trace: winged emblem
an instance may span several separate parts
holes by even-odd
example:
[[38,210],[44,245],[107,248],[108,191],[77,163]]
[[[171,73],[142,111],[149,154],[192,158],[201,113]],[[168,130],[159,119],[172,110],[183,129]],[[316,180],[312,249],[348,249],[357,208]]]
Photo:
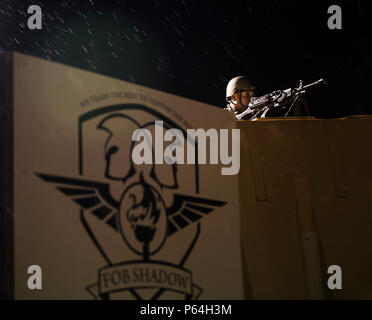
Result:
[[[53,185],[56,189],[69,198],[80,208],[82,222],[90,237],[109,265],[113,265],[117,257],[112,250],[107,250],[107,245],[103,238],[98,239],[90,224],[86,218],[94,216],[107,225],[110,229],[119,234],[115,239],[122,237],[126,245],[126,254],[131,251],[142,259],[136,261],[142,263],[158,263],[150,258],[162,249],[168,238],[190,227],[191,233],[187,234],[188,239],[192,233],[191,242],[179,243],[181,260],[177,254],[171,259],[179,261],[177,267],[182,268],[194,245],[200,233],[200,221],[205,217],[218,208],[224,206],[227,202],[197,196],[178,193],[177,165],[136,165],[131,160],[131,152],[136,144],[122,134],[122,128],[126,128],[127,132],[132,132],[137,128],[148,128],[151,132],[155,130],[154,123],[147,123],[141,126],[137,121],[125,114],[111,114],[98,123],[97,128],[106,131],[109,135],[104,146],[104,178],[116,183],[120,190],[114,194],[110,191],[111,183],[47,174],[38,172],[34,173],[44,181]],[[161,288],[154,293],[148,292],[150,299],[158,299],[167,289]],[[143,299],[138,291],[142,288],[128,289],[136,299]],[[197,288],[196,292],[200,292],[201,288]]]
[[[58,190],[77,204],[82,210],[86,210],[111,227],[115,231],[120,232],[119,219],[120,208],[125,204],[121,203],[113,198],[110,193],[109,184],[81,179],[69,178],[60,176],[36,173],[40,178],[46,182],[54,184]],[[165,236],[168,237],[185,228],[199,221],[217,208],[226,204],[226,202],[199,197],[179,194],[175,193],[173,201],[170,207],[165,208],[166,227]],[[134,197],[132,193],[132,209],[140,204],[139,197]],[[149,189],[149,185],[143,180],[136,186]],[[148,201],[149,194],[147,192],[142,200]],[[158,194],[154,202],[161,199]],[[130,193],[130,187],[124,193]],[[122,196],[123,201],[126,198]]]

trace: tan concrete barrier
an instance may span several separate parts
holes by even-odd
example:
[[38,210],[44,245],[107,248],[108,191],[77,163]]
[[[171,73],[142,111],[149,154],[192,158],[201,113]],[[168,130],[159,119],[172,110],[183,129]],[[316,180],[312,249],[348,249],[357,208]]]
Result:
[[[235,124],[226,112],[201,103],[119,80],[21,54],[12,54],[1,57],[0,105],[1,109],[1,151],[0,260],[1,268],[0,279],[1,297],[23,299],[243,299],[239,225],[238,176],[221,176],[222,165],[180,164],[138,164],[133,161],[132,153],[135,144],[132,140],[133,131],[141,128],[154,135],[159,129],[161,137],[169,129],[177,129],[177,141],[199,156],[199,148],[184,138],[188,129],[233,129]],[[151,154],[163,154],[171,142],[165,142],[160,150],[143,139]],[[163,121],[160,126],[154,121]]]
[[[260,299],[315,298],[355,299],[372,298],[372,219],[371,212],[372,142],[372,118],[367,116],[333,120],[297,119],[288,120],[276,119],[269,119],[252,122],[236,122],[241,131],[241,170],[239,178],[242,237],[242,243],[246,265],[246,284],[252,297]],[[330,265],[339,265],[342,270],[342,290],[328,290],[327,280],[330,275],[326,271]]]
[[[1,171],[0,222],[0,297],[5,298],[28,299],[185,299],[372,299],[372,118],[365,117],[331,120],[318,120],[309,118],[242,121],[235,122],[230,113],[201,103],[118,80],[20,54],[11,54],[0,57],[0,167]],[[178,165],[135,166],[130,160],[131,136],[134,129],[145,127],[154,132],[154,120],[163,120],[167,126],[185,131],[190,128],[240,129],[240,174],[235,176],[221,176],[222,165]],[[146,192],[151,195],[160,215],[154,233],[150,232],[147,224],[138,226],[129,224],[130,200]],[[38,264],[43,270],[44,287],[41,291],[28,289],[27,267]],[[342,271],[342,290],[330,290],[327,285],[330,275],[326,272],[331,265],[340,266]],[[146,237],[139,237],[139,230],[146,230]]]

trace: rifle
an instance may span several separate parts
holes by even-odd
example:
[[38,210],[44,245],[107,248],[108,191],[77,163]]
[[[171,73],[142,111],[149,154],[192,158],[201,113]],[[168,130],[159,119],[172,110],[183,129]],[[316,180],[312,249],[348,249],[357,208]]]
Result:
[[291,88],[284,90],[277,90],[263,96],[255,98],[253,97],[246,110],[240,114],[236,115],[236,119],[240,120],[247,115],[252,115],[250,120],[254,120],[261,111],[264,115],[271,108],[285,107],[289,105],[289,109],[286,113],[285,117],[287,116],[298,99],[306,93],[306,89],[310,88],[319,84],[327,84],[327,81],[324,79],[319,79],[319,80],[304,86],[302,80],[299,81],[299,86],[296,88]]

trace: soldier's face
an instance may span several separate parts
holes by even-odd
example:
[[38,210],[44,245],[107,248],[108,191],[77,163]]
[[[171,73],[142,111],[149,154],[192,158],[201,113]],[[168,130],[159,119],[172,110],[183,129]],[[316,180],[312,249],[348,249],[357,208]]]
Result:
[[[238,111],[244,111],[248,106],[251,100],[254,95],[254,90],[250,88],[246,88],[248,89],[243,89],[241,92],[241,105],[239,104],[236,105],[235,108]],[[235,93],[232,100],[240,102],[239,101],[239,93]]]

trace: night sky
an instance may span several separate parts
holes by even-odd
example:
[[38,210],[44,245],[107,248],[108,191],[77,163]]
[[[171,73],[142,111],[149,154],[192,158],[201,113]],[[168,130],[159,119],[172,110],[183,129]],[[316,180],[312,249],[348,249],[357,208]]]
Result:
[[[291,1],[287,0],[267,1],[198,1],[194,0],[152,1],[96,0],[34,1],[0,0],[0,53],[14,50],[175,94],[208,103],[220,107],[225,107],[225,89],[229,79],[238,75],[246,75],[255,80],[259,95],[275,90],[296,86],[301,78],[306,84],[325,76],[329,82],[328,87],[316,88],[308,94],[309,106],[313,116],[328,118],[357,114],[372,114],[372,104],[369,98],[371,89],[370,24],[372,20],[367,7],[369,1]],[[33,4],[39,5],[43,11],[43,30],[29,30],[27,26],[27,7]],[[327,26],[328,15],[327,10],[331,4],[341,5],[343,15],[343,30],[329,30]]]

